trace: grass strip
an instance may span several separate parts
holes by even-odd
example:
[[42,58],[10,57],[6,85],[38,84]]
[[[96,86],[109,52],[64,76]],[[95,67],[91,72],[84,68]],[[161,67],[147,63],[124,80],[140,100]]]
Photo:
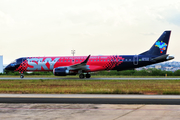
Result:
[[174,95],[180,94],[180,80],[128,80],[80,80],[82,79],[70,80],[72,79],[66,80],[62,79],[56,80],[45,80],[39,79],[41,80],[0,80],[0,93],[15,93],[30,94],[34,93],[41,94],[176,94]]
[[[92,75],[91,78],[164,78],[162,77],[166,78],[166,76],[131,76],[117,75]],[[25,78],[79,78],[79,77],[78,75],[72,76],[61,76],[47,75],[25,75]],[[20,75],[0,75],[1,78],[20,78]],[[180,78],[180,76],[167,76],[167,78]]]

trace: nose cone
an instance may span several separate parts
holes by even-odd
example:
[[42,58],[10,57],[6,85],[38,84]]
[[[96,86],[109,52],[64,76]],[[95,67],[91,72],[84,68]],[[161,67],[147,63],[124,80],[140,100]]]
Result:
[[13,71],[17,68],[14,66],[16,65],[10,64],[4,68],[6,69],[4,70]]

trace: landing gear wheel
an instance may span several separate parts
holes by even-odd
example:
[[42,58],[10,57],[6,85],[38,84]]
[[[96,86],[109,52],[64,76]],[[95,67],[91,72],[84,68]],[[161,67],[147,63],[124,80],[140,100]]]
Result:
[[80,79],[84,79],[85,75],[84,77],[84,74],[80,74],[79,77]]
[[86,78],[90,78],[91,76],[91,74],[86,74]]
[[24,75],[21,75],[20,78],[24,78]]

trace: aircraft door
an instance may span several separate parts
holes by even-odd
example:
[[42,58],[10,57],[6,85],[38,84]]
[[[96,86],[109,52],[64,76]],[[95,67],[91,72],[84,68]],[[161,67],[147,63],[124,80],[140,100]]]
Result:
[[133,63],[134,65],[138,65],[138,55],[135,55],[133,58]]

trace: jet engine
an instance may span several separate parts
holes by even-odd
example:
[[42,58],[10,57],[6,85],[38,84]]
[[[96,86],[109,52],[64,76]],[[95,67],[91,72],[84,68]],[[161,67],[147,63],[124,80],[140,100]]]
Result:
[[53,74],[56,76],[61,76],[72,75],[76,75],[78,73],[71,71],[70,71],[65,67],[57,67],[59,68],[54,68],[53,70]]
[[53,70],[53,74],[56,76],[65,76],[69,74],[69,69],[68,71],[66,67],[60,67],[58,68],[54,68]]

